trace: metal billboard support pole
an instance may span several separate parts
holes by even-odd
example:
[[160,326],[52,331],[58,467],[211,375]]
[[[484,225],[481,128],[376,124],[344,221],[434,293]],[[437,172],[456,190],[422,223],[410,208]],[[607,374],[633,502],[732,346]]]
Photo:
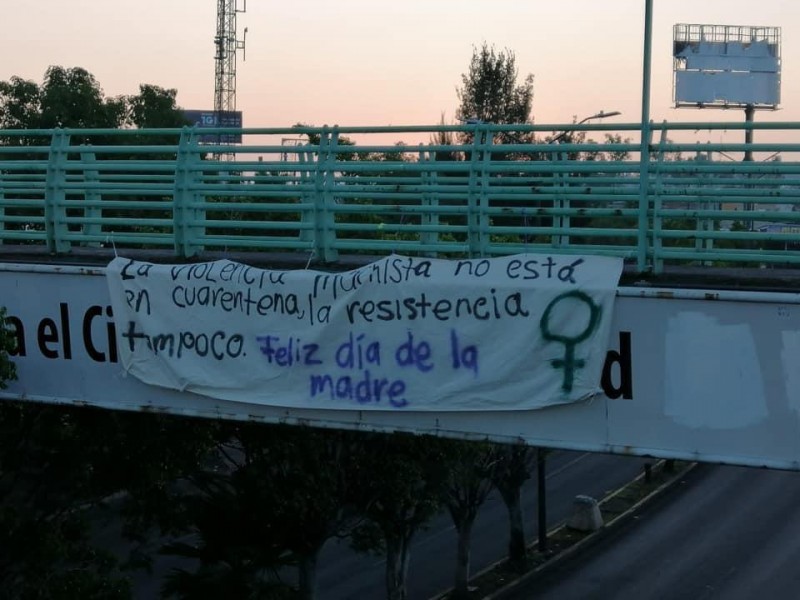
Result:
[[[752,147],[753,139],[753,127],[746,127],[745,132],[745,140],[746,148],[744,153],[743,162],[753,162],[753,157]],[[749,214],[750,218],[747,227],[749,231],[755,231],[755,221],[752,215],[756,205],[752,202],[746,202],[744,208],[745,212]],[[751,125],[754,121],[754,117],[755,109],[753,104],[747,104],[745,107],[745,121],[746,125]],[[753,175],[748,172],[744,176],[749,179]],[[745,186],[750,189],[751,185]]]
[[[745,143],[748,147],[746,148],[743,160],[746,162],[753,162],[753,156],[751,146],[753,142],[753,128],[748,126],[745,130]],[[754,121],[754,115],[755,109],[753,104],[747,104],[745,107],[745,124],[752,124]]]

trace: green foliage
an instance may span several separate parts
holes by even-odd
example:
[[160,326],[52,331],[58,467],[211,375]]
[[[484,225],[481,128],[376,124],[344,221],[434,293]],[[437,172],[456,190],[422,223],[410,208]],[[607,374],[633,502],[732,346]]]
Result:
[[[613,150],[605,153],[603,159],[611,161],[622,161],[630,159],[630,152],[623,150]],[[613,134],[605,133],[605,144],[631,144],[631,138],[624,138],[619,134]]]
[[[0,80],[0,128],[16,129],[85,128],[116,128],[129,127],[142,128],[165,127],[176,128],[187,124],[183,112],[176,104],[176,90],[145,84],[140,85],[138,94],[111,98],[105,96],[97,80],[84,69],[51,66],[46,72],[41,85],[15,77],[6,82]],[[120,146],[143,144],[177,144],[178,135],[95,135],[76,139],[78,134],[73,134],[72,143],[113,144]],[[103,210],[103,216],[108,218],[141,217],[143,213],[150,219],[160,218],[171,219],[171,212],[139,211],[136,215],[132,210],[115,208]],[[172,228],[131,225],[117,225],[115,231],[122,234],[131,231],[143,233],[169,233]],[[0,143],[24,145],[50,143],[46,138],[22,138],[15,136],[0,136]],[[14,217],[29,216],[31,208],[9,208],[6,214]],[[6,225],[11,229],[31,228],[30,224],[21,221]],[[82,216],[83,210],[72,208],[67,210],[67,216]],[[132,154],[116,154],[112,157],[116,160],[132,159]],[[14,155],[13,160],[28,160],[33,156]],[[106,193],[103,199],[116,200],[122,197]],[[150,157],[168,159],[175,157],[174,153]],[[109,156],[97,156],[97,160],[102,161]],[[149,196],[146,200],[160,200]],[[71,225],[72,230],[80,225]]]
[[183,600],[207,600],[221,598],[228,598],[240,600],[287,600],[297,598],[296,592],[289,586],[280,582],[262,578],[250,571],[242,571],[235,566],[219,562],[212,567],[205,567],[196,573],[180,570],[170,574],[161,591],[163,598],[179,598]]
[[367,503],[363,500],[365,472],[360,463],[363,436],[347,432],[309,429],[304,427],[251,424],[221,425],[216,451],[221,460],[213,471],[201,470],[187,477],[170,503],[185,505],[188,517],[179,533],[192,533],[193,543],[173,543],[164,548],[165,553],[196,559],[197,569],[175,572],[165,589],[172,597],[193,598],[194,590],[222,589],[231,581],[237,582],[235,597],[273,597],[258,594],[283,594],[290,587],[280,581],[279,569],[294,566],[300,570],[300,595],[305,598],[313,597],[316,559],[325,541],[334,536],[344,537],[359,520],[357,508]]
[[298,426],[272,426],[254,425],[236,428],[235,438],[247,457],[245,465],[261,479],[269,482],[273,507],[272,516],[287,525],[291,531],[284,546],[298,557],[317,552],[329,537],[347,535],[354,521],[357,506],[363,503],[364,487],[362,461],[364,436],[344,431],[314,429]]
[[105,98],[103,92],[95,78],[84,69],[78,67],[70,68],[52,66],[47,69],[40,91],[40,121],[38,126],[42,128],[69,127],[79,128],[94,127],[118,127],[123,121],[125,109],[123,99]]
[[31,511],[4,503],[0,508],[0,585],[2,598],[32,600],[122,600],[130,597],[130,582],[118,571],[116,559],[110,554],[93,547],[88,541],[88,526],[81,512],[68,512],[47,518],[36,518]]
[[16,371],[14,363],[10,360],[9,353],[13,350],[14,344],[14,340],[5,323],[5,308],[0,307],[0,389],[6,389],[8,381],[16,380]]
[[35,82],[15,76],[8,81],[0,81],[0,128],[9,129],[16,129],[33,128],[41,121],[40,88]]
[[276,517],[273,512],[279,504],[276,500],[277,491],[268,477],[262,477],[257,466],[247,465],[230,474],[214,473],[194,474],[192,481],[196,489],[182,499],[188,510],[197,542],[176,542],[163,547],[162,553],[195,559],[199,565],[194,572],[184,569],[177,570],[168,580],[163,590],[168,597],[199,598],[198,592],[206,591],[214,597],[228,587],[228,594],[237,598],[258,598],[265,589],[280,587],[277,569],[290,563],[283,555],[284,544],[289,533],[289,524]]
[[112,430],[106,426],[114,417],[101,411],[73,410],[30,403],[5,401],[0,404],[0,590],[16,590],[17,598],[126,598],[127,582],[111,556],[94,548],[90,542],[86,509],[117,488],[118,468],[120,464],[113,450]]
[[[107,598],[126,597],[127,582],[110,557],[92,546],[87,517],[104,498],[122,491],[130,492],[122,503],[128,523],[126,532],[143,544],[150,524],[156,522],[167,528],[187,517],[184,507],[162,503],[184,474],[198,471],[208,460],[213,424],[155,416],[24,403],[4,402],[0,404],[0,590],[14,590],[17,598]],[[182,125],[182,114],[175,104],[176,91],[143,84],[137,96],[107,99],[94,77],[82,68],[50,67],[41,85],[15,77],[0,83],[0,128],[163,126]],[[16,374],[8,355],[14,341],[0,322],[0,388]],[[9,137],[4,143],[41,143],[41,139],[33,140]],[[135,137],[128,136],[122,143],[135,143]]]
[[[451,146],[456,144],[455,136],[452,131],[439,130],[432,134],[430,140],[431,144],[437,146]],[[460,152],[449,150],[435,150],[434,157],[434,161],[458,161],[463,160],[463,156]],[[447,125],[444,112],[440,117],[440,121],[439,125],[443,127]]]
[[124,120],[125,102],[119,98],[105,98],[99,84],[92,75],[82,68],[66,68],[53,65],[46,70],[42,85],[13,76],[8,82],[0,82],[0,129],[45,129],[59,127],[119,127]]
[[500,494],[509,512],[509,533],[508,556],[511,565],[522,565],[525,561],[527,550],[527,545],[525,537],[521,501],[521,487],[530,477],[534,465],[536,449],[531,447],[520,444],[499,446],[497,455],[492,467],[491,478],[494,485]]
[[655,162],[661,161],[668,162],[685,162],[686,160],[681,151],[673,151],[669,150],[670,146],[674,144],[674,140],[665,137],[663,140],[658,143],[650,154],[650,161]]
[[[313,132],[311,133],[303,133],[308,139],[309,144],[313,146],[319,146],[322,139],[321,134]],[[336,142],[337,146],[355,146],[355,141],[346,136],[338,136]],[[336,153],[337,160],[358,160],[358,154],[351,152]],[[304,128],[313,127],[315,126],[303,123],[297,123],[292,127],[297,128]]]
[[180,507],[162,504],[167,490],[187,472],[193,472],[206,462],[208,436],[205,427],[193,421],[151,415],[45,405],[29,402],[3,401],[0,405],[0,590],[15,590],[17,598],[54,598],[107,599],[128,597],[128,580],[111,555],[95,546],[90,534],[90,520],[110,510],[101,508],[112,495],[125,490],[132,492],[112,505],[123,503],[132,522],[168,509],[179,513]]
[[530,477],[534,465],[536,448],[520,445],[497,445],[497,453],[492,464],[490,476],[494,484],[501,492],[505,489],[514,490],[520,488]]
[[177,89],[166,89],[150,84],[140,84],[139,89],[139,94],[126,97],[127,112],[126,121],[137,128],[171,128],[180,127],[189,124],[183,112],[176,104]]
[[[583,151],[571,151],[564,154],[563,158],[572,161],[620,161],[627,160],[630,156],[630,152],[625,150],[614,150],[604,151],[600,149],[594,149]],[[597,144],[597,141],[588,137],[586,131],[574,130],[558,132],[547,138],[547,142],[551,144]],[[611,134],[605,133],[603,144],[631,144],[630,138],[624,138],[619,134]],[[573,123],[577,123],[577,118],[573,116]],[[555,157],[560,158],[558,154],[554,154]]]
[[364,486],[369,503],[364,508],[364,514],[373,528],[379,531],[382,544],[386,551],[386,574],[387,596],[390,600],[406,598],[406,582],[411,538],[441,508],[448,479],[449,465],[453,450],[448,441],[437,438],[396,433],[391,435],[374,435],[369,438],[361,464],[367,475]]
[[[460,104],[456,112],[457,120],[464,122],[476,119],[485,122],[497,124],[515,124],[532,123],[531,116],[533,96],[533,74],[528,74],[521,84],[517,83],[518,73],[515,54],[512,50],[496,51],[494,47],[484,43],[480,48],[473,48],[473,53],[467,73],[462,74],[462,87],[457,90]],[[496,133],[495,142],[504,144],[532,140],[532,135],[515,132]],[[472,136],[469,134],[462,136],[464,141],[470,141]]]
[[492,488],[491,475],[497,461],[498,447],[489,443],[458,441],[452,440],[450,444],[453,452],[453,459],[450,464],[444,501],[458,533],[457,560],[454,584],[454,597],[467,597],[469,592],[468,586],[470,571],[471,530],[479,510]]
[[98,128],[117,128],[125,126],[144,127],[178,127],[188,124],[182,111],[176,104],[176,90],[148,84],[140,85],[138,95],[106,97],[95,77],[83,68],[75,67],[50,66],[46,71],[41,84],[14,76],[8,81],[0,81],[0,129]]
[[456,525],[465,520],[472,520],[477,516],[477,512],[491,488],[491,476],[498,461],[498,446],[488,443],[484,443],[453,440],[448,442],[451,448],[453,455],[448,474],[444,502]]

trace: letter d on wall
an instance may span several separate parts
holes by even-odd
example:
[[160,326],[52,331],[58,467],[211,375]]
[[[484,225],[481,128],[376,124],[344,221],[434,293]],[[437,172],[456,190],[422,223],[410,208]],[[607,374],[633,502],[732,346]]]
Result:
[[[611,349],[607,354],[602,373],[601,382],[601,386],[606,396],[611,399],[617,399],[621,397],[627,400],[633,399],[632,384],[632,366],[631,343],[631,332],[620,332],[619,337],[619,344],[620,348],[619,352]],[[620,378],[619,385],[615,386],[612,380],[612,368],[615,363],[619,365],[619,370]]]

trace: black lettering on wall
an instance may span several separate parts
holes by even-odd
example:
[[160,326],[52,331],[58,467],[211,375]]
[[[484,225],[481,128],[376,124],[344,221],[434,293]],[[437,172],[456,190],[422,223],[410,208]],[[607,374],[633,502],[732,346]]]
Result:
[[60,303],[60,312],[61,328],[63,343],[64,359],[71,359],[72,357],[71,335],[69,319],[69,309],[67,303]]
[[[82,325],[82,336],[84,348],[91,359],[97,362],[118,362],[116,342],[116,333],[113,321],[113,314],[111,306],[106,306],[104,310],[100,305],[94,305],[88,308],[84,314]],[[102,347],[98,347],[92,334],[92,329],[97,323],[96,319],[100,318],[105,314],[108,318],[105,324],[105,345],[101,342]]]
[[117,341],[115,325],[113,319],[113,311],[111,306],[107,306],[105,311],[108,318],[106,329],[107,329],[107,340],[109,351],[109,357],[111,363],[118,363],[117,345]]
[[[619,351],[613,350],[608,351],[602,373],[601,382],[601,386],[606,396],[611,399],[617,399],[621,397],[627,400],[633,399],[633,393],[631,339],[631,333],[623,331],[619,333]],[[619,366],[619,383],[617,386],[612,380],[612,369],[615,364]]]
[[10,332],[10,336],[13,341],[12,345],[9,351],[9,355],[13,357],[26,357],[26,346],[23,322],[18,318],[14,316],[6,316],[5,320],[6,326]]
[[85,312],[82,325],[82,333],[84,346],[90,358],[97,362],[106,362],[106,354],[97,348],[93,342],[91,329],[93,320],[97,317],[102,315],[102,310],[101,306],[93,305]]
[[59,357],[58,349],[51,349],[48,344],[58,344],[59,340],[59,336],[55,320],[48,318],[44,318],[39,322],[37,329],[37,340],[39,348],[43,356],[47,358],[54,359]]

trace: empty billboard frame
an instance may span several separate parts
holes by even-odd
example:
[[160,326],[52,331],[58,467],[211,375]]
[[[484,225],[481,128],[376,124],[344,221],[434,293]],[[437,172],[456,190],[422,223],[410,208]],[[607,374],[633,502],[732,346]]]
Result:
[[673,98],[676,107],[687,107],[776,109],[780,102],[781,58],[781,31],[778,27],[694,24],[675,24],[673,30]]

